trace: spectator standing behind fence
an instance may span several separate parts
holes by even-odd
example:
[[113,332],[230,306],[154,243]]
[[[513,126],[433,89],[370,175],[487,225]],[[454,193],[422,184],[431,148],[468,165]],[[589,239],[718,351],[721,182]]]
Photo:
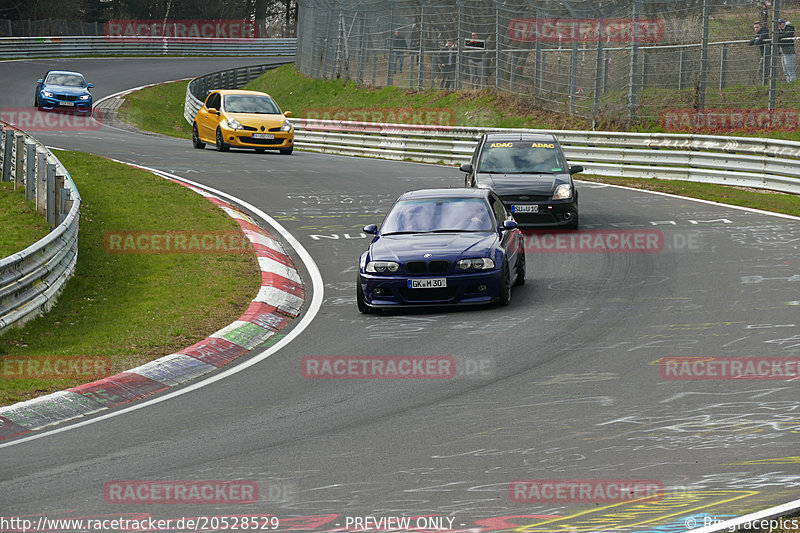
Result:
[[453,88],[453,82],[455,77],[456,57],[456,47],[454,41],[449,38],[441,50],[439,56],[439,62],[441,77],[441,83],[440,88]]
[[392,73],[402,72],[403,68],[404,55],[408,46],[406,41],[399,30],[395,30],[393,41],[393,50]]
[[795,29],[791,23],[783,19],[779,19],[778,24],[778,30],[775,35],[775,41],[781,56],[781,63],[787,82],[793,82],[796,80],[795,67],[795,61],[796,59],[794,37]]
[[479,39],[477,33],[473,32],[470,39],[466,39],[465,48],[466,61],[469,68],[469,72],[470,82],[473,89],[483,87],[484,52],[485,46],[485,41]]
[[769,31],[761,21],[758,20],[753,23],[754,36],[750,39],[749,44],[751,46],[758,46],[758,48],[760,55],[758,67],[758,79],[761,84],[765,83],[766,77],[766,63],[765,58],[770,56],[768,45],[769,41]]

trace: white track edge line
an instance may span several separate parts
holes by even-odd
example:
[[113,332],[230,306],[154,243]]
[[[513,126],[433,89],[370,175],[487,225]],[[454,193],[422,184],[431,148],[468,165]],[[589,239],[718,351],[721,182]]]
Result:
[[254,214],[264,220],[282,236],[303,262],[312,280],[313,295],[307,311],[290,333],[268,348],[245,361],[233,367],[188,386],[152,399],[93,418],[5,443],[0,443],[0,449],[16,445],[98,422],[150,406],[196,390],[244,370],[264,360],[277,352],[301,334],[311,323],[321,307],[323,296],[323,281],[319,269],[311,256],[298,240],[273,218],[254,206],[233,196],[213,188],[160,170],[129,163],[124,163],[147,170],[155,174],[177,180],[211,192],[249,210]]
[[[765,215],[769,215],[787,219],[800,221],[800,216],[792,215],[742,206],[684,196],[668,193],[613,184],[583,180],[575,180],[584,183],[600,184],[609,187],[613,187],[633,191],[641,192],[673,198],[687,200],[704,204],[744,211]],[[670,181],[679,181],[687,183],[697,183],[684,180],[667,180]],[[791,193],[782,193],[786,195]]]

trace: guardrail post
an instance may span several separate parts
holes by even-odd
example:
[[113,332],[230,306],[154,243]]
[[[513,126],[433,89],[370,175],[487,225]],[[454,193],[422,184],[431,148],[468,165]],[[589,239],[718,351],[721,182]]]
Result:
[[56,203],[56,193],[55,189],[56,185],[56,164],[47,162],[46,167],[46,219],[49,224],[54,227],[56,224],[56,215],[55,211]]
[[61,222],[62,218],[63,198],[65,179],[63,175],[56,175],[54,178],[54,184],[53,221],[54,219],[53,226],[58,226]]
[[14,191],[24,183],[25,175],[25,168],[24,164],[25,154],[25,134],[21,132],[15,132],[15,160]]
[[724,89],[726,83],[727,59],[727,45],[723,44],[721,49],[720,68],[719,88],[720,90]]
[[37,149],[35,191],[36,208],[38,213],[45,216],[46,210],[46,182],[47,154],[44,149],[40,150]]
[[3,132],[3,147],[2,170],[2,182],[9,182],[11,178],[12,154],[14,135],[13,130],[5,129]]
[[26,201],[30,201],[35,199],[36,175],[36,143],[26,141],[25,150],[25,167],[26,171],[25,176],[25,191]]
[[73,204],[73,200],[71,198],[71,190],[66,188],[62,188],[61,191],[60,203],[60,207],[59,226],[65,220],[68,214],[71,209]]
[[681,48],[679,55],[679,65],[678,82],[678,86],[677,88],[679,91],[683,89],[684,72],[685,56],[685,49]]

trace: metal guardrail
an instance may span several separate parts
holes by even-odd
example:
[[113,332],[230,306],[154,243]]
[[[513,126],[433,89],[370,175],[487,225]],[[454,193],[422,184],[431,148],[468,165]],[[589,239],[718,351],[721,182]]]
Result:
[[191,125],[209,91],[216,89],[233,89],[241,87],[265,72],[281,65],[293,62],[291,59],[290,61],[242,67],[211,73],[191,80],[187,86],[184,110],[184,117]]
[[0,37],[0,57],[9,58],[20,58],[68,56],[121,55],[132,55],[159,56],[163,55],[194,56],[296,56],[296,38],[229,39],[170,37],[157,40],[151,37],[132,37],[116,38],[100,36],[71,36],[57,37]]
[[46,216],[53,229],[47,236],[21,251],[0,260],[0,333],[12,326],[18,326],[50,309],[74,270],[78,253],[78,235],[81,198],[69,174],[57,158],[41,143],[27,134],[4,123],[0,123],[0,165],[2,181],[25,187],[26,199],[36,201],[37,209]]
[[[504,129],[509,132],[553,133],[559,138],[571,163],[583,165],[587,173],[615,177],[638,177],[668,179],[741,186],[800,194],[800,143],[786,140],[671,133],[642,133],[556,130]],[[300,149],[345,155],[354,155],[434,163],[457,164],[468,162],[480,134],[498,129],[473,127],[428,126],[291,118],[295,131],[295,146]],[[202,104],[201,97],[224,81],[217,72],[192,81],[187,88],[184,116],[190,124]]]

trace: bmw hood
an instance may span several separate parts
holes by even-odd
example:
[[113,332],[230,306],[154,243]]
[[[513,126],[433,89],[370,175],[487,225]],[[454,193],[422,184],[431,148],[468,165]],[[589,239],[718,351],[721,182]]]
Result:
[[500,196],[528,194],[531,195],[552,195],[556,187],[563,183],[569,183],[569,174],[485,174],[481,176],[480,181],[487,184],[496,193]]
[[[429,260],[444,259],[455,261],[462,258],[491,257],[490,251],[498,244],[498,235],[493,232],[462,232],[458,233],[424,233],[381,236],[370,247],[370,260],[384,260],[402,263],[413,260]],[[432,254],[427,259],[425,254]]]

